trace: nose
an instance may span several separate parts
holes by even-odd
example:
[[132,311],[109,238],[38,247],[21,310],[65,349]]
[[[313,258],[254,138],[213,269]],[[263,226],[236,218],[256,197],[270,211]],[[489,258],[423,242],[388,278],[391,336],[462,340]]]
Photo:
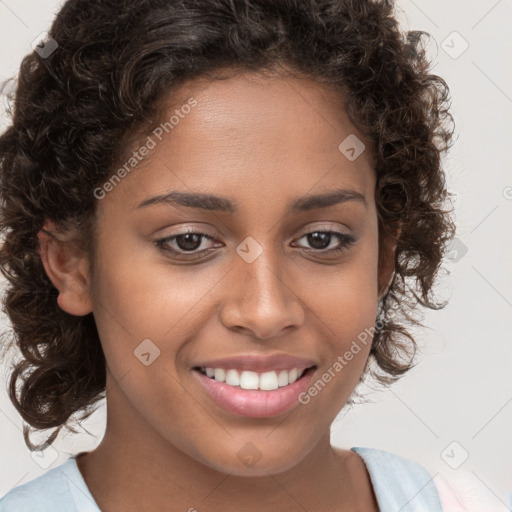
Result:
[[248,263],[237,255],[235,259],[235,266],[234,271],[230,273],[230,280],[227,284],[228,296],[223,303],[220,314],[223,325],[232,330],[260,339],[268,339],[279,335],[286,330],[297,329],[304,321],[304,309],[301,301],[285,277],[283,272],[278,272],[278,262],[270,255],[270,251],[265,250],[253,263]]

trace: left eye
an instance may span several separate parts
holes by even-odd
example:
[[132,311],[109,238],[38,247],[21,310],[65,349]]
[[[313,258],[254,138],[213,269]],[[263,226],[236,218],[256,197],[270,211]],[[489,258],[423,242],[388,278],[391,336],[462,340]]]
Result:
[[[327,253],[334,251],[336,252],[346,250],[355,243],[356,239],[352,236],[341,232],[333,231],[313,231],[302,236],[299,240],[306,237],[309,245],[313,246],[311,250]],[[338,242],[338,244],[333,247],[329,247],[333,241]]]

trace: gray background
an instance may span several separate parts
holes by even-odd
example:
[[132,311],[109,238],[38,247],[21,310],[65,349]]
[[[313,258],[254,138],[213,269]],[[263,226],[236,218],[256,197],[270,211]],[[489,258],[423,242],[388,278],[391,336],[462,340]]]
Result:
[[[403,28],[425,30],[435,38],[428,49],[435,58],[434,72],[445,78],[451,88],[458,139],[445,163],[450,191],[456,193],[457,249],[446,262],[439,295],[451,301],[444,310],[427,312],[424,321],[428,328],[417,331],[417,339],[422,348],[420,364],[389,390],[369,393],[368,403],[360,404],[340,415],[333,425],[333,443],[341,447],[364,446],[386,449],[421,463],[434,475],[454,481],[463,481],[474,491],[482,494],[495,506],[511,505],[512,475],[512,380],[511,376],[512,278],[512,251],[510,224],[512,219],[512,176],[510,158],[512,111],[512,86],[510,62],[512,40],[507,22],[512,19],[512,0],[447,1],[435,0],[398,1]],[[69,454],[94,448],[104,433],[105,405],[85,423],[83,433],[61,435],[49,453],[37,460],[25,446],[21,431],[21,420],[6,396],[5,386],[1,386],[0,395],[0,497],[18,483],[24,483],[65,461]],[[30,51],[30,42],[48,28],[61,1],[0,0],[0,81],[15,74],[23,55]],[[6,381],[7,360],[2,363],[2,382]],[[2,318],[2,332],[9,323]]]

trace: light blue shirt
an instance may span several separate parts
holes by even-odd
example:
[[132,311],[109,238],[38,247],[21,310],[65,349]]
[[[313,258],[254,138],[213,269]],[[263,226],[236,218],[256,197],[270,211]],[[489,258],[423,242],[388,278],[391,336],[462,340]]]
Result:
[[[374,448],[354,447],[350,449],[359,454],[367,467],[377,500],[380,512],[442,512],[439,494],[431,476],[422,466],[410,460],[389,452]],[[101,512],[89,490],[77,466],[75,457],[71,457],[66,462],[29,482],[13,489],[0,500],[0,512]]]

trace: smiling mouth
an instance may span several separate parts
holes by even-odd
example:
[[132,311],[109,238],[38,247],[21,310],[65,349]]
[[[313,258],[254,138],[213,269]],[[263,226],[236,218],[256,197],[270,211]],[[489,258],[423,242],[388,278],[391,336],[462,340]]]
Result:
[[211,379],[217,382],[226,384],[233,387],[246,390],[251,390],[270,391],[289,386],[303,377],[308,372],[316,370],[316,366],[312,366],[307,368],[294,368],[263,372],[257,372],[245,370],[203,367],[195,367],[194,369]]

